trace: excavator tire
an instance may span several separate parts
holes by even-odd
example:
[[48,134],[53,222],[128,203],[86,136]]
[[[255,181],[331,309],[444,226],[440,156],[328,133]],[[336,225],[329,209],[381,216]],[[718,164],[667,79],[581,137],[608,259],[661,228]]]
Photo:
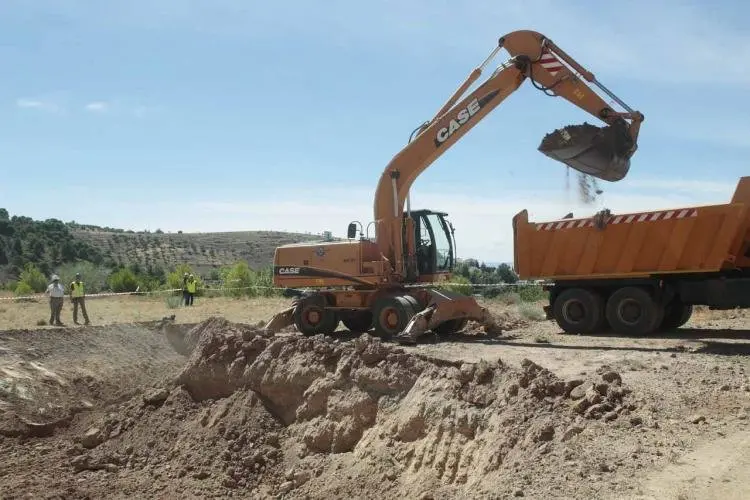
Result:
[[386,296],[379,299],[373,304],[373,324],[376,334],[383,339],[387,340],[402,332],[411,319],[416,313],[411,301],[403,296]]
[[420,312],[423,308],[419,302],[416,298],[410,295],[407,294],[402,296],[404,298],[411,304],[413,309],[416,313]]
[[311,336],[321,334],[328,335],[334,332],[338,326],[339,320],[337,312],[327,308],[328,302],[325,296],[318,294],[314,294],[300,299],[294,312],[294,320],[296,328],[305,336]]
[[576,334],[588,334],[595,333],[603,328],[605,324],[604,315],[604,303],[602,297],[596,292],[582,288],[569,288],[562,291],[555,299],[553,305],[553,316],[560,328],[567,333]]
[[371,329],[373,322],[373,315],[372,311],[366,310],[358,310],[354,311],[348,311],[340,314],[341,321],[348,330],[354,333],[362,333]]

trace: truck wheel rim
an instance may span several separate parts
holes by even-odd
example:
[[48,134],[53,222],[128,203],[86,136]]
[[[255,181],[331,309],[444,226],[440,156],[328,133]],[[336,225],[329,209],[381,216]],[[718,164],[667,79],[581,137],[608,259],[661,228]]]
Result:
[[636,299],[623,299],[618,305],[617,312],[618,320],[623,323],[629,325],[634,325],[641,319],[643,312],[641,304]]
[[581,322],[585,319],[586,313],[585,308],[582,302],[572,299],[565,302],[562,309],[563,316],[566,322],[573,324],[577,324]]

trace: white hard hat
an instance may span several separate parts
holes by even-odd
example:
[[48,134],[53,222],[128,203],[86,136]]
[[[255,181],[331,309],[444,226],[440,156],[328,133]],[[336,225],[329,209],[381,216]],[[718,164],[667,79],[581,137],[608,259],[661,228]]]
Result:
[[59,276],[55,274],[53,274],[52,277],[52,281],[56,281],[59,280]]

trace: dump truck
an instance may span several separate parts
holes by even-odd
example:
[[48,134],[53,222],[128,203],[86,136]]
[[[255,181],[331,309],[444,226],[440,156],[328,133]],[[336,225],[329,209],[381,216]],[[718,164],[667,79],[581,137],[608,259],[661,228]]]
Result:
[[[274,258],[274,286],[307,290],[285,309],[274,315],[264,328],[271,333],[293,324],[303,335],[331,334],[341,322],[351,331],[360,333],[374,329],[377,335],[404,343],[415,343],[418,336],[428,331],[447,334],[459,331],[472,319],[489,331],[496,326],[491,314],[471,297],[446,291],[432,285],[449,281],[456,261],[454,229],[445,212],[428,209],[412,210],[409,200],[410,187],[424,171],[526,82],[547,96],[560,97],[602,122],[602,127],[589,124],[567,126],[547,134],[538,148],[543,154],[584,174],[610,182],[617,182],[628,174],[631,158],[636,151],[643,115],[626,104],[548,37],[535,31],[519,30],[504,35],[486,59],[476,68],[431,118],[414,129],[408,141],[383,170],[374,193],[373,218],[367,222],[352,221],[347,228],[347,241],[293,244],[277,247]],[[473,90],[469,90],[501,49],[507,50],[511,57],[494,70],[488,78]]]
[[587,218],[570,218],[541,222],[529,221],[528,210],[523,210],[513,217],[515,271],[522,280],[544,280],[550,298],[545,310],[548,319],[554,319],[562,330],[569,333],[585,334],[609,330],[621,335],[646,335],[657,331],[679,328],[690,319],[694,306],[701,305],[714,309],[750,308],[750,177],[741,177],[730,203],[618,214],[605,209]]

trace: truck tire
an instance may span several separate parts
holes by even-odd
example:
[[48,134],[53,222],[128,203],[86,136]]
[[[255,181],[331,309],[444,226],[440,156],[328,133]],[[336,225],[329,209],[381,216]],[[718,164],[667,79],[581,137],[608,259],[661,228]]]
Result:
[[660,328],[666,330],[676,329],[684,325],[691,317],[693,310],[693,306],[684,304],[679,299],[675,299],[666,306],[663,320],[662,320]]
[[400,296],[391,296],[378,299],[373,306],[373,324],[377,335],[383,339],[389,339],[394,335],[401,333],[411,319],[416,313],[411,302],[405,298]]
[[567,333],[576,334],[589,334],[603,328],[605,322],[604,317],[604,305],[602,297],[598,293],[582,288],[569,288],[558,294],[553,303],[553,315],[559,327]]
[[337,328],[339,321],[338,314],[334,311],[327,308],[327,300],[323,295],[317,294],[301,299],[294,311],[294,320],[296,328],[305,336],[311,336],[321,334],[327,335],[333,333]]
[[640,287],[631,286],[621,288],[613,292],[607,301],[606,310],[606,317],[613,331],[621,335],[647,335],[652,333],[661,325],[665,311],[664,306],[656,302],[651,293],[645,289]]

